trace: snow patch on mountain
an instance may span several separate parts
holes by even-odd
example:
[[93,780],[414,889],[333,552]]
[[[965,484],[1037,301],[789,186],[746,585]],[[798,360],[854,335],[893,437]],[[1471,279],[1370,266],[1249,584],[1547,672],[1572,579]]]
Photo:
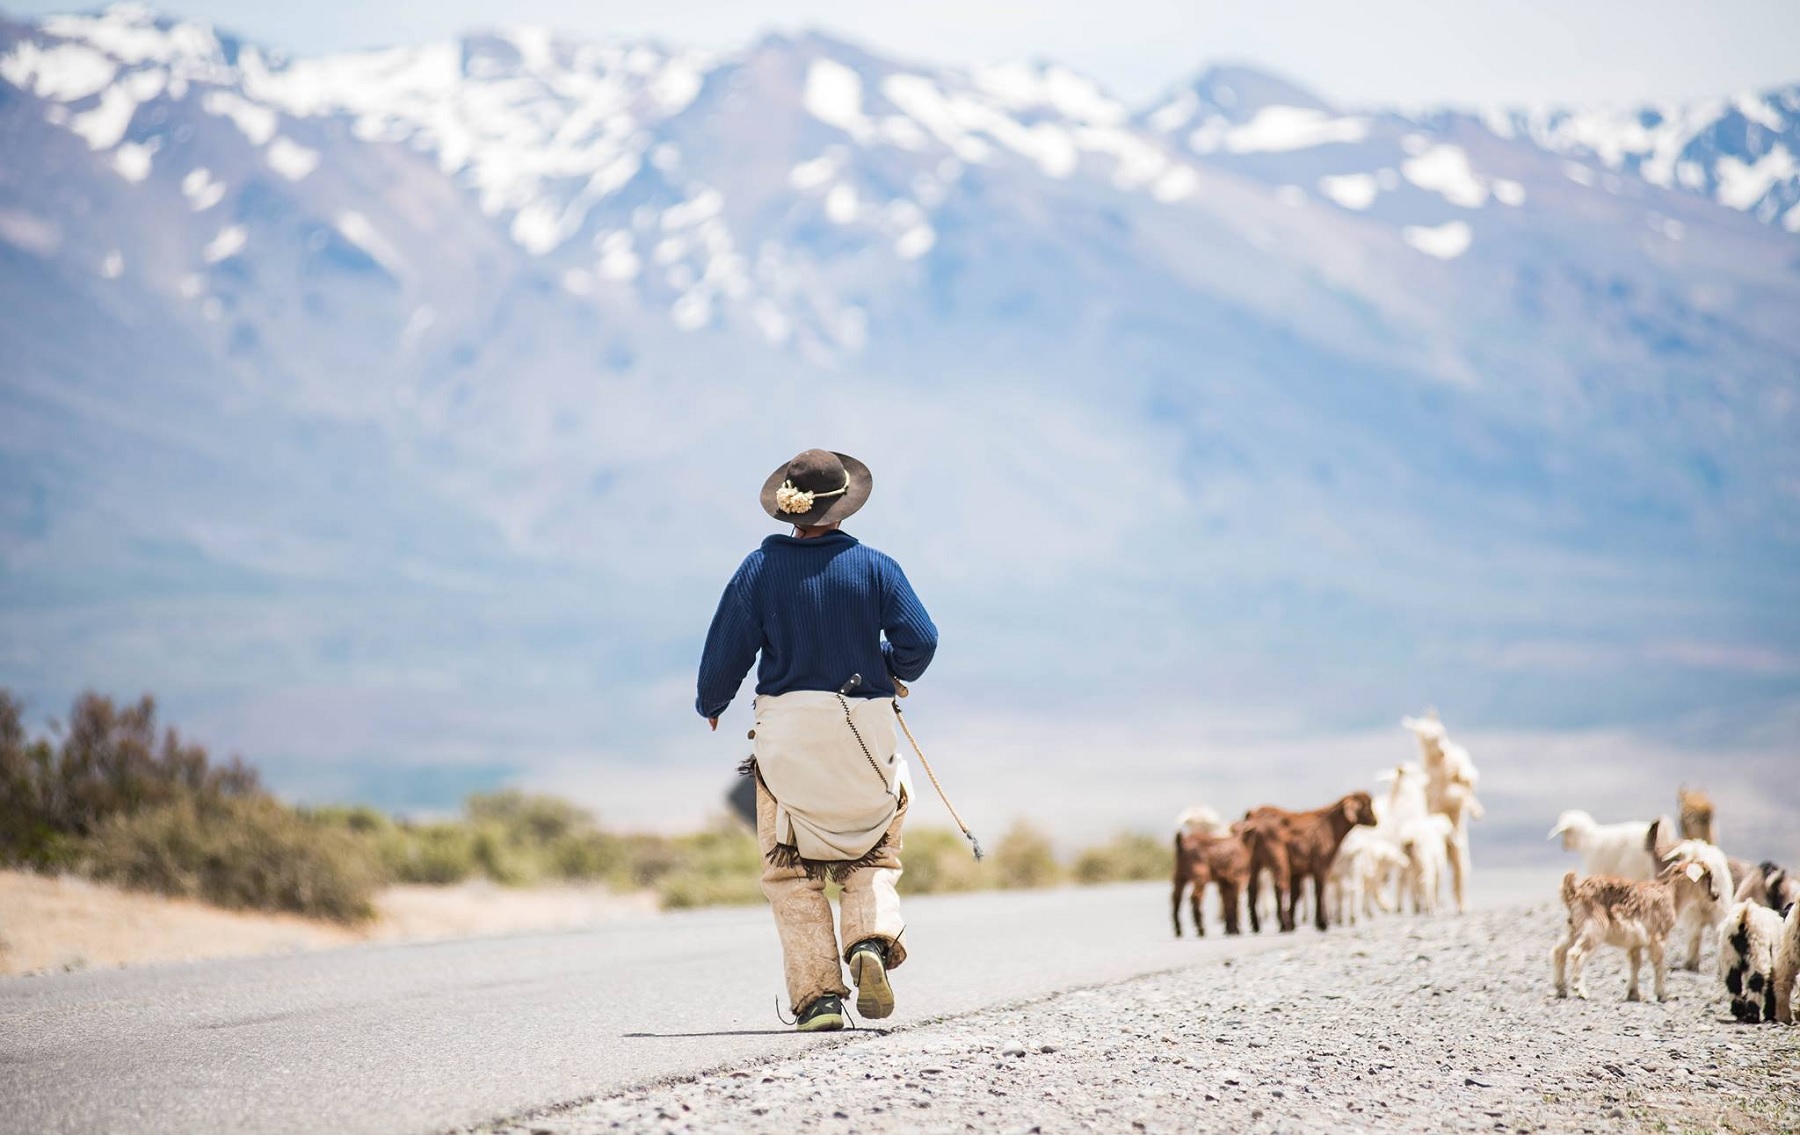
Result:
[[125,181],[134,183],[146,180],[152,171],[153,157],[158,146],[148,143],[125,143],[118,146],[112,157],[112,167]]
[[105,91],[118,72],[118,66],[108,55],[83,43],[58,43],[45,47],[27,39],[0,60],[0,79],[45,98],[65,102],[74,102]]
[[1611,171],[1635,174],[1653,185],[1704,195],[1728,207],[1749,213],[1765,223],[1785,225],[1785,213],[1800,204],[1800,169],[1792,156],[1800,151],[1800,83],[1786,88],[1682,104],[1573,109],[1561,108],[1526,110],[1489,109],[1478,117],[1491,130],[1502,137],[1526,139],[1553,152],[1594,162]]
[[181,189],[194,212],[202,212],[215,206],[222,200],[227,191],[226,185],[212,175],[209,169],[201,167],[190,171],[182,178]]
[[1366,210],[1373,204],[1380,190],[1376,176],[1371,173],[1352,173],[1339,175],[1328,175],[1319,179],[1320,192],[1345,208],[1357,211]]
[[311,174],[321,159],[318,151],[299,144],[283,136],[276,136],[266,149],[266,160],[269,167],[290,181],[299,181]]
[[219,42],[211,27],[195,22],[185,22],[163,27],[150,7],[135,3],[117,3],[96,15],[64,15],[47,17],[41,25],[48,35],[66,39],[84,41],[130,65],[219,58],[221,51]]
[[261,147],[273,139],[279,127],[279,115],[267,106],[252,102],[232,90],[209,90],[201,97],[201,106],[207,113],[227,118],[236,126],[252,146]]
[[41,259],[48,259],[59,251],[63,243],[63,236],[60,226],[25,210],[0,207],[0,240]]
[[244,225],[231,225],[222,229],[205,247],[202,252],[203,258],[208,264],[216,264],[233,257],[242,252],[248,242],[248,231]]
[[1715,195],[1719,202],[1731,208],[1748,211],[1767,198],[1776,187],[1791,183],[1800,177],[1800,165],[1785,146],[1778,143],[1752,163],[1727,155],[1718,158],[1716,170],[1717,187]]
[[371,257],[391,274],[399,275],[403,268],[403,257],[391,242],[384,237],[369,218],[359,211],[347,210],[338,214],[334,226],[342,236]]
[[112,85],[101,92],[99,103],[92,110],[74,115],[69,121],[69,130],[81,137],[95,150],[110,149],[122,140],[137,110],[138,102],[124,85]]
[[866,142],[874,134],[874,127],[863,111],[862,79],[850,68],[829,58],[819,58],[809,64],[802,103],[810,113],[821,121],[844,131],[859,142]]
[[1426,255],[1443,260],[1455,259],[1467,251],[1472,244],[1473,230],[1466,221],[1453,221],[1439,226],[1406,226],[1402,228],[1402,237],[1406,243]]
[[1466,153],[1461,147],[1450,144],[1437,144],[1403,162],[1400,167],[1401,175],[1415,186],[1438,194],[1451,203],[1467,208],[1476,208],[1484,205],[1488,197],[1488,188],[1474,173]]
[[1207,124],[1189,136],[1189,145],[1197,153],[1211,153],[1221,147],[1232,153],[1256,153],[1285,152],[1336,143],[1358,143],[1368,136],[1369,122],[1366,118],[1337,116],[1313,108],[1285,106],[1264,107],[1246,124],[1231,127],[1221,118],[1210,119]]
[[1124,106],[1105,94],[1093,80],[1058,65],[1036,67],[1019,61],[976,68],[972,73],[974,85],[1013,112],[1049,111],[1073,123],[1091,126],[1108,127],[1120,125],[1128,119],[1128,112]]

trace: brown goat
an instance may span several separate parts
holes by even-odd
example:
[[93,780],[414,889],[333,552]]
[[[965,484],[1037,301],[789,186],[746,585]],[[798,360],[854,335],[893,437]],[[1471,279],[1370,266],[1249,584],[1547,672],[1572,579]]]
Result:
[[1250,854],[1233,825],[1233,834],[1215,835],[1192,831],[1181,831],[1176,833],[1172,909],[1175,937],[1182,936],[1181,908],[1184,891],[1191,886],[1191,910],[1197,936],[1203,937],[1202,900],[1206,885],[1210,882],[1217,886],[1227,935],[1240,935],[1240,898],[1249,874]]
[[1270,806],[1253,809],[1242,823],[1242,838],[1250,854],[1248,901],[1252,930],[1261,932],[1257,907],[1260,871],[1268,869],[1275,885],[1280,930],[1287,933],[1296,929],[1296,909],[1305,879],[1312,879],[1315,926],[1323,932],[1327,927],[1323,898],[1326,875],[1342,841],[1353,826],[1375,826],[1376,818],[1370,794],[1361,791],[1345,796],[1328,807],[1297,813]]

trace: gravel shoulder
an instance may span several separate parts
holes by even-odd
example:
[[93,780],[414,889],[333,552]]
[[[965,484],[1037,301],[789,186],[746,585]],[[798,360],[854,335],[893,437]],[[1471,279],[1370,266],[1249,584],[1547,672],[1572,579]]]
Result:
[[[1730,1020],[1709,945],[1702,974],[1671,973],[1668,1002],[1626,1003],[1624,954],[1605,950],[1588,964],[1589,1003],[1551,996],[1548,956],[1562,925],[1561,907],[1546,903],[1429,919],[1394,918],[1321,936],[1304,929],[1282,949],[1205,962],[1161,974],[887,1031],[871,1027],[819,1040],[802,1054],[651,1086],[478,1128],[493,1135],[577,1135],[605,1131],[861,1132],[974,1131],[1792,1132],[1800,1131],[1800,1027],[1741,1026]],[[900,969],[894,983],[904,1002],[908,970]]]

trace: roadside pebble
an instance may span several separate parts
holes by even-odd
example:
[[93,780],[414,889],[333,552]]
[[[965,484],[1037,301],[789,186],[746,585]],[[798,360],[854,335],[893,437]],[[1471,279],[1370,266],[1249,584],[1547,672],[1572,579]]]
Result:
[[[1592,1001],[1557,1001],[1549,995],[1548,953],[1562,922],[1560,908],[1540,906],[1430,919],[1393,918],[1321,936],[1302,930],[1290,948],[1240,956],[1229,966],[1202,959],[1190,968],[1014,1007],[860,1037],[753,1069],[715,1073],[475,1129],[487,1135],[593,1135],[620,1130],[864,1133],[931,1131],[1277,1131],[1308,1135],[1347,1130],[1391,1132],[1712,1130],[1722,1114],[1738,1132],[1800,1131],[1800,1028],[1738,1026],[1729,1021],[1715,975],[1671,972],[1669,1002],[1625,1003],[1623,955],[1604,950],[1588,962]],[[1034,1043],[997,1039],[1015,1031]]]

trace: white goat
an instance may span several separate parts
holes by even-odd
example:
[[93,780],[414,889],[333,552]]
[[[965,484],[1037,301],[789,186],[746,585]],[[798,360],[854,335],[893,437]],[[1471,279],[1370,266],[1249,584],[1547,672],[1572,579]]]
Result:
[[1399,847],[1404,859],[1401,890],[1411,898],[1415,913],[1433,914],[1437,912],[1439,894],[1444,874],[1450,869],[1454,832],[1450,818],[1440,813],[1433,813],[1409,821],[1399,832]]
[[1751,1024],[1778,1019],[1780,1009],[1776,994],[1776,957],[1785,929],[1782,917],[1770,908],[1753,902],[1740,901],[1733,906],[1719,932],[1720,971],[1731,1002],[1732,1015],[1741,1022]]
[[1382,900],[1381,889],[1390,874],[1405,867],[1405,857],[1389,839],[1370,826],[1354,826],[1346,835],[1333,861],[1328,877],[1328,889],[1333,899],[1328,909],[1339,924],[1355,925],[1362,916],[1372,916]]
[[1176,831],[1214,837],[1219,837],[1229,834],[1230,825],[1226,824],[1215,810],[1206,806],[1194,806],[1183,811],[1176,819]]
[[[1660,843],[1655,853],[1661,862],[1679,871],[1692,863],[1705,867],[1709,877],[1704,885],[1689,881],[1685,875],[1677,874],[1676,885],[1694,888],[1694,893],[1682,903],[1674,940],[1677,948],[1678,965],[1689,971],[1699,971],[1703,936],[1716,936],[1718,927],[1723,924],[1733,903],[1733,878],[1727,857],[1719,848],[1702,840],[1688,839],[1666,846]],[[1685,943],[1685,952],[1679,948]]]
[[1423,758],[1428,807],[1451,820],[1451,835],[1447,849],[1457,910],[1460,914],[1467,910],[1467,886],[1472,867],[1469,845],[1468,823],[1485,815],[1484,810],[1475,794],[1479,773],[1466,749],[1448,739],[1445,729],[1434,710],[1428,710],[1424,718],[1402,718],[1402,725],[1417,736]]
[[[1374,797],[1377,822],[1374,832],[1387,842],[1396,854],[1382,859],[1375,885],[1378,902],[1384,910],[1399,911],[1406,893],[1407,883],[1405,878],[1406,858],[1403,846],[1404,832],[1431,813],[1427,798],[1425,773],[1419,763],[1405,762],[1377,774],[1377,781],[1388,785],[1388,793]],[[1390,880],[1393,884],[1391,899],[1386,896]]]
[[1795,1024],[1795,988],[1800,975],[1800,901],[1789,907],[1774,957],[1773,978],[1776,1018],[1780,1023]]
[[1546,838],[1561,836],[1563,849],[1578,852],[1582,858],[1582,874],[1586,876],[1607,875],[1634,881],[1647,881],[1657,877],[1658,867],[1650,843],[1651,821],[1632,821],[1603,825],[1599,824],[1586,811],[1570,810],[1562,813]]

